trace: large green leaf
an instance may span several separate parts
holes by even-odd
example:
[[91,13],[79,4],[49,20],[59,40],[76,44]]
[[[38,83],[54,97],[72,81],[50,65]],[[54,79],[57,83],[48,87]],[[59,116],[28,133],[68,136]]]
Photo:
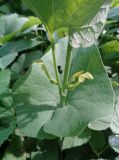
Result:
[[[42,127],[51,117],[58,101],[58,91],[56,86],[51,85],[40,65],[41,64],[34,63],[29,71],[26,76],[15,85],[14,90],[14,102],[16,106],[16,110],[18,122],[18,126],[22,131],[24,133],[31,137],[39,137],[39,132]],[[22,102],[21,104],[21,100],[22,98]]]
[[[14,101],[16,108],[17,117],[18,121],[18,126],[21,130],[22,132],[31,137],[42,137],[39,133],[40,130],[44,123],[46,123],[51,117],[53,113],[55,108],[59,102],[59,98],[57,86],[55,86],[50,83],[40,65],[41,64],[34,63],[31,68],[27,74],[22,80],[18,81],[16,85],[14,87],[14,93],[13,91],[14,97]],[[58,65],[60,66],[61,65],[63,69],[64,68],[65,58],[65,54],[67,46],[67,39],[65,39],[60,41],[60,43],[56,45]],[[52,54],[51,48],[43,58],[43,60],[47,66],[53,78],[55,78],[53,65],[51,53]],[[29,129],[34,126],[35,123],[35,129],[33,130]],[[21,98],[23,103],[19,106],[21,102]],[[27,125],[22,125],[25,123]],[[23,89],[27,88],[26,89],[26,90]]]
[[[60,0],[54,1],[56,0],[52,0],[46,1],[48,0],[41,1],[43,0],[36,0],[34,3],[34,0],[21,0],[26,3],[29,7],[42,21],[48,30],[52,33],[58,29],[66,27],[70,29],[77,28],[79,28],[85,25],[88,25],[94,17],[99,11],[101,9],[101,13],[103,10],[103,16],[101,15],[102,18],[104,18],[105,10],[107,8],[101,8],[103,4],[106,2],[107,3],[111,1],[109,0],[99,0],[101,1],[95,0],[91,0],[93,1],[87,0]],[[95,18],[98,20],[101,18],[97,17]],[[45,13],[47,12],[48,14]]]
[[[105,125],[105,119],[112,116],[113,108],[113,99],[114,97],[111,85],[99,55],[99,52],[94,44],[92,47],[84,49],[74,49],[72,52],[73,57],[71,66],[70,77],[75,73],[82,70],[90,72],[94,76],[94,80],[86,82],[78,87],[72,91],[69,91],[67,96],[66,105],[62,108],[59,107],[59,98],[58,93],[57,86],[51,84],[41,67],[41,65],[37,63],[34,63],[31,68],[23,79],[19,80],[14,87],[13,96],[18,122],[18,126],[22,132],[29,136],[34,137],[40,137],[43,130],[49,134],[61,137],[72,136],[78,135],[80,133],[89,125],[90,127],[95,129],[95,126],[101,119],[102,121],[100,129],[108,128],[110,121]],[[56,53],[58,65],[64,70],[65,56],[67,45],[67,41],[68,40],[64,39],[56,45]],[[47,66],[52,77],[54,78],[54,72],[51,54],[51,49],[42,59]],[[61,74],[61,80],[63,74]],[[91,122],[95,122],[94,124]]]
[[[107,15],[111,4],[111,0],[105,0],[107,1],[102,0],[100,1],[78,0],[76,1],[72,0],[68,1],[70,0],[60,1],[62,0],[57,1],[51,0],[47,2],[48,1],[39,1],[37,0],[35,4],[33,0],[23,0],[36,15],[41,18],[41,19],[48,30],[52,33],[56,30],[62,28],[68,28],[70,32],[69,31],[70,37],[70,43],[72,46],[77,48],[82,46],[83,47],[88,47],[92,45],[96,41],[100,34],[106,21]],[[45,14],[45,12],[43,12],[43,9],[48,11],[48,14]]]
[[[66,107],[57,109],[54,113],[52,118],[44,127],[45,131],[51,134],[62,136],[72,135],[73,136],[82,131],[87,125],[87,123],[89,127],[93,129],[98,129],[98,127],[95,127],[97,123],[98,125],[101,120],[99,131],[100,130],[109,127],[109,125],[111,120],[113,109],[114,97],[111,85],[105,70],[101,61],[100,56],[98,50],[95,45],[91,47],[84,49],[74,49],[72,54],[74,58],[73,57],[70,75],[71,76],[75,73],[82,70],[90,72],[94,77],[94,81],[88,81],[84,84],[76,88],[75,90],[68,92],[67,99],[67,105]],[[108,122],[107,124],[107,120],[108,118]],[[110,117],[110,121],[109,120]]]

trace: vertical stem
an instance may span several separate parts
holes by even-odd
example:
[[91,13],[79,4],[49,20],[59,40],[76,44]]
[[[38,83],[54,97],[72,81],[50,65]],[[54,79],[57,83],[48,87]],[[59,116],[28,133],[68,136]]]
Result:
[[66,58],[65,67],[64,74],[63,83],[63,87],[62,91],[63,93],[62,100],[62,104],[60,105],[64,106],[66,98],[67,90],[66,88],[65,90],[65,87],[68,82],[70,68],[71,62],[71,58],[72,46],[68,43],[67,53]]
[[51,44],[52,50],[53,61],[54,67],[56,78],[58,85],[60,97],[61,100],[62,97],[62,88],[60,80],[59,75],[57,68],[56,58],[55,51],[55,44],[53,40]]
[[64,73],[63,86],[64,87],[66,83],[68,83],[69,74],[70,68],[71,58],[71,54],[72,48],[69,43],[68,45],[66,59],[65,68]]
[[56,76],[56,78],[58,85],[60,97],[60,107],[63,107],[65,104],[66,97],[67,91],[67,89],[65,89],[65,86],[68,82],[70,68],[71,58],[71,54],[72,48],[68,42],[68,45],[66,59],[65,65],[64,76],[63,80],[63,84],[62,85],[60,80],[58,71],[57,66],[56,60],[55,49],[55,45],[53,37],[52,38],[51,34],[49,34],[51,42],[52,52],[54,67],[55,72]]

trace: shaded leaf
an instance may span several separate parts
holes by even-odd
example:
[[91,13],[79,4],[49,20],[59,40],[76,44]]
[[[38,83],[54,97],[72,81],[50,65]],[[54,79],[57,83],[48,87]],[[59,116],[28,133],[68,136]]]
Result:
[[[44,124],[45,123],[50,119],[53,113],[57,103],[58,98],[58,94],[57,87],[52,85],[51,85],[44,72],[41,68],[41,65],[36,63],[34,63],[32,67],[24,78],[16,83],[15,87],[14,88],[14,102],[16,106],[15,110],[16,110],[18,122],[18,126],[22,131],[25,134],[31,137],[36,137],[40,138],[41,136],[39,135],[40,130]],[[21,104],[21,100],[22,98],[22,102]]]
[[31,155],[31,160],[45,160],[42,152],[41,153],[39,152],[32,152]]
[[41,149],[43,153],[44,157],[45,160],[59,160],[59,144],[60,146],[59,142],[60,143],[58,139],[53,139],[55,140],[45,140],[41,142],[42,144],[41,145]]
[[23,150],[23,146],[22,137],[17,137],[17,136],[13,138],[11,143],[6,150],[2,160],[26,160],[26,154]]
[[91,137],[91,131],[88,129],[86,129],[86,130],[79,135],[80,136],[72,137],[68,137],[64,138],[63,143],[62,149],[67,149],[80,146],[88,142],[88,141]]
[[10,135],[14,132],[16,125],[15,120],[14,118],[14,122],[11,122],[10,126],[6,127],[2,127],[2,129],[0,126],[0,145],[6,140],[8,139],[9,135]]
[[14,72],[14,73],[16,77],[16,73],[18,73],[27,68],[34,62],[41,58],[43,55],[44,54],[40,51],[33,51],[33,52],[25,54],[22,54],[19,58],[11,67],[11,71]]
[[93,131],[91,135],[90,144],[97,154],[97,156],[99,152],[103,150],[106,144],[106,140],[105,136],[103,132],[95,132]]
[[7,43],[0,48],[0,68],[2,68],[2,69],[6,67],[12,62],[13,62],[16,57],[18,54],[18,52],[20,52],[34,47],[40,45],[38,44],[44,43],[36,40],[25,40],[21,39],[23,40],[14,41]]
[[8,88],[10,81],[10,71],[8,70],[4,70],[0,71],[0,95],[5,92]]
[[12,106],[12,98],[11,91],[7,90],[9,91],[4,92],[0,98],[0,145],[6,140],[8,139],[9,135],[10,135],[14,132],[16,125],[16,118],[14,116],[14,112]]

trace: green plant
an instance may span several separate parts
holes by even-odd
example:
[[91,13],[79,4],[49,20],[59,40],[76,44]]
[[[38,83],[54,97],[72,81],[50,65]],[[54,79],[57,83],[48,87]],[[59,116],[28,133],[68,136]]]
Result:
[[[0,39],[1,45],[1,68],[0,77],[1,85],[0,98],[1,102],[0,113],[0,123],[1,127],[0,134],[0,145],[11,135],[10,139],[10,143],[2,156],[2,160],[12,159],[13,160],[20,159],[24,160],[28,159],[35,160],[39,159],[44,160],[68,160],[100,158],[101,155],[111,147],[118,152],[118,147],[113,146],[111,141],[113,137],[109,138],[110,147],[107,141],[111,131],[110,130],[104,131],[111,126],[111,129],[118,131],[112,121],[112,119],[114,108],[114,92],[111,84],[118,86],[118,83],[111,83],[103,63],[108,64],[114,55],[114,57],[118,58],[118,54],[106,55],[109,43],[101,45],[107,36],[101,34],[104,26],[106,22],[107,17],[111,4],[111,0],[91,0],[93,1],[87,0],[44,0],[22,0],[40,19],[33,17],[31,17],[24,19],[15,14],[11,15],[11,19],[16,22],[15,30],[9,21],[9,17],[3,16],[0,18],[1,22],[7,22],[10,24],[7,30]],[[43,24],[45,27],[45,31],[47,35],[49,42],[41,34],[39,37],[39,25]],[[31,49],[38,46],[43,51],[47,48],[44,54],[37,52]],[[88,141],[90,146],[87,151],[87,155],[82,154],[87,146],[84,146]],[[30,34],[35,24],[35,36]],[[10,81],[10,73],[12,73],[11,84]],[[97,43],[100,34],[100,40],[98,45]],[[103,59],[103,62],[100,55],[100,51]],[[116,112],[114,116],[115,118],[117,116]],[[13,41],[14,37],[17,42]],[[7,87],[10,83],[10,88]],[[49,47],[46,46],[50,43]],[[99,45],[100,50],[98,50]],[[111,52],[110,48],[109,53]]]
[[[41,109],[46,105],[50,109],[46,109],[44,113],[39,111],[39,115],[38,119],[42,117],[41,123],[42,122],[41,128],[45,132],[58,137],[74,136],[81,133],[88,126],[93,129],[97,126],[96,124],[100,123],[100,126],[95,129],[99,130],[107,128],[110,124],[104,122],[110,119],[113,111],[113,92],[108,78],[102,63],[100,59],[99,52],[95,44],[94,44],[100,33],[106,20],[107,15],[111,1],[101,1],[97,3],[92,1],[90,3],[82,1],[70,1],[57,1],[45,2],[37,0],[35,4],[33,0],[24,0],[25,3],[33,10],[36,15],[40,17],[47,30],[48,36],[51,43],[51,48],[42,59],[42,62],[37,62],[33,65],[31,69],[24,79],[15,84],[13,95],[15,100],[15,105],[19,105],[18,100],[19,102],[20,95],[25,95],[28,97],[28,101],[24,96],[23,104],[20,108],[25,107],[29,109],[30,102],[33,105],[33,103],[29,98],[27,94],[31,92],[31,87],[30,77],[36,77],[37,83],[32,81],[32,86],[33,83],[38,84],[37,88],[32,88],[33,100],[37,99],[39,93],[41,95],[38,99],[38,104],[36,101],[36,105],[39,105]],[[64,30],[69,38],[64,38],[55,44],[55,39],[53,33],[58,30],[65,28]],[[61,75],[58,72],[58,66],[64,71]],[[47,114],[47,120],[44,118],[46,110],[49,118]],[[41,93],[36,92],[36,89],[40,92],[44,86],[43,92]],[[86,79],[93,79],[92,81],[86,80],[86,82],[81,84]],[[79,73],[79,77],[77,74],[81,71],[87,72],[89,73]],[[27,92],[21,88],[26,88],[27,83]],[[48,80],[47,78],[53,77],[53,80]],[[105,119],[103,123],[101,123],[101,119]],[[93,96],[94,93],[98,95],[97,96]],[[91,10],[89,15],[87,13]],[[102,106],[102,113],[100,106]],[[58,91],[56,90],[58,85]],[[45,13],[47,10],[48,14]],[[51,55],[52,53],[53,61]],[[95,10],[92,9],[95,7]],[[83,76],[83,81],[82,78],[82,74]],[[63,45],[63,49],[61,48]],[[50,77],[47,75],[51,75]],[[41,116],[43,113],[43,117]],[[93,112],[92,114],[91,109]],[[35,106],[35,100],[34,103]]]

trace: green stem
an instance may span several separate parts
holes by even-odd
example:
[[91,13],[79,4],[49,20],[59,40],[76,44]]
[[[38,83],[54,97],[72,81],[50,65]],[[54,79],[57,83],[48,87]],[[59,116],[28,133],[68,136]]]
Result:
[[57,68],[56,58],[55,51],[55,44],[53,40],[51,44],[52,50],[53,62],[54,66],[54,70],[55,72],[56,78],[58,85],[60,97],[61,100],[62,97],[62,88],[60,80],[59,75]]
[[65,104],[66,97],[67,91],[66,87],[65,89],[66,84],[68,84],[69,74],[71,62],[71,56],[72,48],[68,42],[67,54],[66,57],[65,68],[64,72],[63,85],[62,91],[63,93],[61,105],[62,106],[66,105]]

